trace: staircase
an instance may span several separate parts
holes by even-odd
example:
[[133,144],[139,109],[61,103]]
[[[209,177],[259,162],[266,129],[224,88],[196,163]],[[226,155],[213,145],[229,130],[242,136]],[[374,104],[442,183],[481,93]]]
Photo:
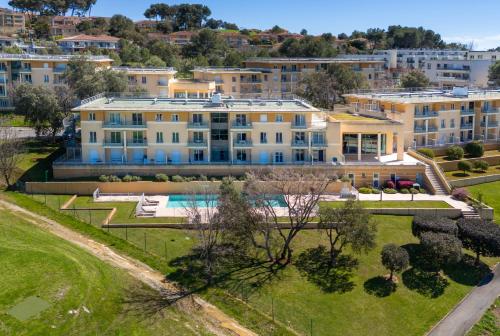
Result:
[[425,170],[425,172],[426,176],[432,185],[435,190],[435,195],[447,195],[446,189],[444,188],[432,169],[429,165],[426,165]]
[[465,218],[480,219],[480,216],[475,209],[472,208],[471,210],[462,210],[462,216]]

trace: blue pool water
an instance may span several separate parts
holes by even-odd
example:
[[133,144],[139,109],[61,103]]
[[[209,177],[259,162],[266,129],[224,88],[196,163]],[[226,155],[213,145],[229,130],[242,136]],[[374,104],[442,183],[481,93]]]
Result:
[[[194,201],[198,207],[207,207],[207,205],[210,207],[216,207],[218,204],[218,195],[196,195],[178,194],[176,195],[169,195],[168,201],[166,205],[167,208],[184,208],[192,206]],[[277,196],[271,201],[272,207],[287,207],[283,196]]]

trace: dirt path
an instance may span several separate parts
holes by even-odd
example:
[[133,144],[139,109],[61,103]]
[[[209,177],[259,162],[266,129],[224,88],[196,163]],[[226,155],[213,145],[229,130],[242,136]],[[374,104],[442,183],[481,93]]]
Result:
[[[165,278],[161,273],[134,259],[119,254],[107,246],[97,242],[71,230],[56,222],[50,219],[31,212],[7,201],[0,200],[0,206],[11,211],[16,215],[86,250],[100,259],[114,266],[127,271],[130,275],[155,289],[160,290],[177,291],[178,289],[171,283],[165,282]],[[180,309],[189,315],[192,319],[201,323],[209,330],[216,335],[247,336],[257,336],[257,334],[240,325],[237,321],[228,316],[216,307],[196,295],[193,295],[179,300],[176,304]]]

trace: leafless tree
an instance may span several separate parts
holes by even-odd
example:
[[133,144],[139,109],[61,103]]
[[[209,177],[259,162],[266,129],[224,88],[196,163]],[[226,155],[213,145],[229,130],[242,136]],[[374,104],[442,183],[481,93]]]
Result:
[[304,170],[284,169],[279,169],[266,173],[253,172],[249,174],[244,190],[252,205],[249,210],[255,212],[253,219],[260,220],[260,223],[252,223],[249,232],[252,241],[255,247],[264,250],[273,265],[284,266],[291,262],[293,253],[292,242],[316,214],[318,203],[332,180],[328,175],[316,172],[312,174]]
[[17,138],[15,129],[11,127],[5,126],[6,124],[5,120],[0,120],[0,173],[2,176],[7,187],[10,187],[13,181],[12,180],[13,174],[21,158],[20,154],[22,153],[23,149],[23,144],[22,140]]

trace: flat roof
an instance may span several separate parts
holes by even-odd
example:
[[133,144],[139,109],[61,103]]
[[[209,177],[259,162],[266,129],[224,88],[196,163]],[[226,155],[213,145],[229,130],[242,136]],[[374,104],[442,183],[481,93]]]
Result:
[[98,97],[84,100],[83,104],[73,109],[73,111],[110,110],[129,111],[152,111],[207,112],[289,112],[316,112],[320,110],[301,100],[296,99],[290,100],[256,99],[222,99],[220,103],[216,104],[209,99],[180,99],[158,98],[112,98]]
[[225,67],[195,67],[191,72],[216,73],[240,73],[258,74],[263,72],[270,73],[270,69],[266,68],[245,68]]
[[257,57],[255,58],[250,58],[244,61],[245,63],[249,62],[262,63],[267,63],[271,64],[276,63],[315,63],[313,64],[320,63],[356,63],[360,62],[367,63],[386,63],[382,60],[362,60],[354,58],[348,59],[350,58],[282,58],[278,57],[274,58],[261,58]]
[[143,74],[150,73],[165,73],[174,74],[178,72],[172,67],[164,67],[152,68],[144,67],[146,68],[138,67],[130,67],[119,66],[115,67],[112,67],[113,70],[122,71],[124,71],[128,73],[145,73]]
[[0,60],[19,61],[17,60],[36,61],[63,61],[67,62],[75,58],[84,57],[91,61],[108,61],[112,62],[114,60],[107,56],[76,55],[49,55],[27,54],[0,54]]
[[331,121],[340,121],[344,123],[369,123],[374,124],[372,123],[378,124],[399,124],[401,123],[390,119],[377,118],[363,115],[346,112],[341,112],[339,113],[334,113],[329,115]]

